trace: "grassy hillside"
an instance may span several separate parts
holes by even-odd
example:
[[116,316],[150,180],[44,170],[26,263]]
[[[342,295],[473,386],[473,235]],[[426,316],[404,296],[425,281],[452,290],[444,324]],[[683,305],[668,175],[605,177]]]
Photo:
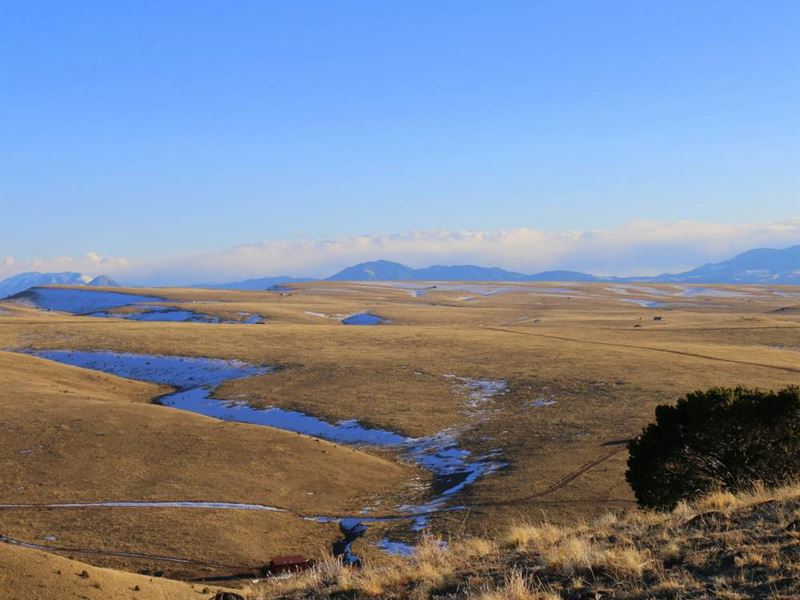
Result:
[[588,523],[557,526],[546,521],[535,523],[519,522],[497,539],[478,537],[424,540],[411,559],[397,559],[392,565],[369,566],[357,571],[330,561],[296,579],[261,583],[246,591],[247,600],[267,600],[305,598],[439,598],[491,600],[555,600],[561,598],[723,598],[731,600],[750,598],[790,599],[800,597],[800,484],[771,491],[758,488],[746,494],[715,493],[693,504],[681,503],[672,513],[633,511],[625,514],[608,513]]
[[[652,420],[653,408],[697,389],[735,384],[772,389],[798,383],[799,317],[793,310],[800,288],[714,286],[706,295],[687,295],[675,285],[632,289],[604,284],[540,284],[411,290],[397,286],[314,282],[295,286],[290,294],[187,289],[135,290],[164,296],[170,304],[230,319],[244,311],[266,318],[264,325],[151,322],[79,316],[38,310],[5,301],[0,308],[0,349],[81,349],[234,359],[278,367],[275,372],[225,383],[214,394],[226,400],[298,410],[332,421],[353,419],[410,436],[426,436],[445,430],[458,433],[458,445],[478,456],[491,452],[508,466],[482,478],[452,499],[469,510],[430,515],[429,528],[442,536],[500,539],[519,520],[565,525],[635,505],[625,478],[625,442]],[[109,501],[180,500],[247,502],[287,508],[287,513],[164,508],[0,508],[0,533],[19,540],[67,548],[60,553],[99,566],[185,577],[250,573],[277,554],[298,553],[320,559],[341,535],[336,524],[303,520],[302,515],[356,514],[370,506],[374,515],[392,514],[397,506],[427,499],[429,476],[389,452],[348,447],[270,428],[222,421],[149,403],[163,388],[0,350],[0,468],[3,474],[0,504]],[[391,561],[375,544],[383,539],[418,542],[407,521],[373,523],[353,549],[376,568]],[[507,381],[506,391],[476,406],[454,376]],[[343,327],[335,317],[366,310],[390,319],[377,327]],[[492,541],[497,584],[508,574],[503,564],[512,549]],[[187,559],[194,563],[163,562],[122,556],[126,553]],[[657,308],[635,304],[636,299],[664,303]],[[481,577],[474,590],[491,582]]]
[[206,600],[220,589],[214,586],[198,585],[135,574],[117,570],[97,567],[75,560],[36,550],[16,547],[0,544],[0,563],[4,567],[0,571],[0,596],[5,600],[44,600],[48,599],[71,600]]
[[[276,429],[226,422],[147,403],[147,399],[164,392],[164,388],[18,354],[0,352],[0,469],[3,481],[0,504],[35,504],[108,501],[212,501],[257,503],[284,508],[288,512],[267,512],[158,508],[137,509],[123,508],[80,509],[0,508],[0,533],[18,540],[35,542],[54,537],[60,547],[98,550],[86,560],[104,566],[157,569],[178,576],[190,574],[204,575],[263,566],[273,554],[324,549],[340,536],[336,524],[320,524],[300,519],[297,514],[327,514],[357,509],[375,494],[390,494],[415,472],[412,468],[349,448]],[[115,556],[104,552],[124,552],[177,557],[220,566],[183,565]]]
[[[633,499],[623,477],[624,455],[609,453],[610,445],[637,434],[652,417],[654,408],[696,389],[735,384],[772,388],[798,383],[797,342],[800,323],[796,315],[772,312],[797,300],[773,293],[784,288],[745,289],[717,286],[714,292],[743,295],[689,297],[664,295],[681,291],[673,286],[653,286],[623,294],[605,284],[513,285],[505,293],[479,294],[467,283],[466,290],[435,288],[416,298],[406,289],[389,286],[315,282],[293,286],[292,295],[196,289],[135,290],[161,295],[181,306],[226,317],[244,311],[265,316],[266,325],[219,325],[123,321],[26,310],[4,302],[8,314],[0,315],[0,347],[95,349],[228,358],[279,366],[279,372],[226,383],[216,392],[220,397],[302,411],[334,421],[358,418],[361,422],[412,436],[429,435],[446,428],[464,429],[459,442],[476,455],[497,449],[510,467],[472,486],[468,503],[483,506],[470,512],[466,525],[471,533],[507,526],[513,516],[502,502],[528,498],[513,505],[532,517],[545,508],[555,519],[591,516],[612,506],[628,506]],[[464,409],[465,400],[444,375],[508,380],[509,392],[496,398],[480,418],[471,418]],[[344,327],[331,317],[367,310],[388,318],[391,323],[375,327]],[[463,526],[463,516],[434,518],[440,530]],[[669,303],[655,310],[624,301],[635,297]],[[254,501],[262,488],[252,479],[242,499]],[[235,443],[247,457],[247,445]]]

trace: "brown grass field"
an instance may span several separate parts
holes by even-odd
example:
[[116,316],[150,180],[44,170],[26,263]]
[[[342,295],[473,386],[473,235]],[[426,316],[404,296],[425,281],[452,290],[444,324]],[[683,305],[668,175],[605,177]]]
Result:
[[[700,388],[741,384],[773,389],[800,382],[800,289],[794,288],[707,286],[743,296],[679,296],[676,286],[652,286],[623,294],[608,284],[513,284],[508,292],[489,295],[438,287],[419,297],[391,284],[296,284],[290,294],[189,289],[134,290],[166,297],[168,303],[227,318],[246,312],[263,315],[265,325],[146,322],[76,316],[0,302],[0,349],[90,349],[236,359],[280,367],[277,372],[225,384],[216,391],[218,397],[298,410],[336,421],[350,419],[417,437],[457,427],[462,446],[476,453],[497,449],[508,467],[478,481],[455,499],[470,510],[435,515],[429,525],[434,536],[503,536],[515,523],[548,521],[563,526],[635,505],[624,478],[624,443],[651,420],[655,406]],[[30,543],[59,546],[58,555],[0,544],[0,589],[12,590],[11,598],[32,598],[38,568],[46,590],[65,585],[61,598],[100,597],[84,590],[94,576],[67,584],[48,571],[78,569],[67,557],[112,570],[95,571],[101,586],[134,585],[131,573],[160,571],[180,579],[237,573],[262,566],[275,554],[298,553],[322,559],[338,535],[337,525],[305,521],[296,516],[354,514],[369,504],[388,515],[397,504],[418,499],[428,475],[385,452],[368,452],[270,428],[221,421],[148,403],[167,389],[5,351],[0,353],[0,468],[3,474],[0,504],[151,500],[196,500],[259,503],[286,509],[285,513],[160,508],[0,509],[0,534]],[[509,388],[475,415],[449,376],[508,380]],[[391,560],[372,544],[387,533],[416,542],[398,523],[372,526],[354,549],[376,565]],[[146,596],[144,583],[136,598],[205,597],[187,584],[152,579],[164,595]],[[368,310],[390,320],[375,327],[343,327],[334,317]],[[193,563],[92,553],[87,550],[185,558]],[[665,301],[669,305],[652,309],[621,301],[625,298]]]
[[775,490],[755,489],[736,495],[719,491],[692,503],[680,503],[673,512],[608,512],[590,521],[563,526],[549,521],[518,521],[501,535],[491,538],[469,536],[446,540],[434,537],[422,538],[413,557],[386,564],[368,564],[358,571],[328,560],[313,570],[288,580],[271,579],[245,587],[246,600],[282,600],[308,598],[393,599],[558,600],[562,598],[695,599],[708,598],[793,600],[800,594],[800,486],[791,485]]

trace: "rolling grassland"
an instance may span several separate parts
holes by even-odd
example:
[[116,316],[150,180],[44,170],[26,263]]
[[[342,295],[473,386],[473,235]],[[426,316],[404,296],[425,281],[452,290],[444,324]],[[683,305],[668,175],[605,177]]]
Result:
[[[136,572],[162,586],[154,574],[205,581],[195,589],[163,578],[164,597],[199,597],[211,577],[242,576],[220,584],[238,587],[276,554],[300,554],[323,561],[342,535],[341,518],[372,519],[351,550],[375,568],[401,560],[380,548],[385,541],[418,544],[423,529],[435,536],[501,540],[516,524],[549,522],[561,528],[611,512],[636,510],[624,476],[627,441],[652,419],[654,407],[696,389],[739,384],[773,389],[800,382],[800,289],[787,287],[576,284],[361,284],[316,282],[292,286],[288,293],[188,289],[126,290],[163,299],[159,305],[231,321],[258,314],[263,324],[142,321],[123,318],[138,310],[127,306],[110,310],[120,318],[76,315],[7,301],[0,304],[0,470],[0,535],[43,548],[0,545],[2,561],[51,582],[55,562],[72,560],[114,570],[97,572],[110,587],[115,572],[127,586]],[[269,372],[228,380],[208,392],[223,405],[299,412],[332,424],[356,420],[361,428],[402,437],[404,444],[353,444],[269,426],[234,422],[150,402],[173,388],[19,353],[48,350],[97,351],[225,360],[272,368]],[[444,439],[463,467],[478,464],[486,468],[453,478],[427,467],[413,445]],[[270,508],[234,509],[215,506],[55,506],[122,502],[238,503]],[[364,311],[386,319],[380,326],[346,326],[339,320]],[[0,587],[22,586],[7,577]]]

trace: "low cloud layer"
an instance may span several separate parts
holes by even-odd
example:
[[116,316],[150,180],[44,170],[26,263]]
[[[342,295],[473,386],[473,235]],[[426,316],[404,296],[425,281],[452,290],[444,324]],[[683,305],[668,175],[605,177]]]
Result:
[[2,278],[25,271],[78,271],[93,275],[104,273],[128,283],[156,285],[229,282],[244,278],[277,275],[327,276],[344,267],[362,261],[384,258],[417,267],[435,264],[475,264],[501,267],[528,273],[554,269],[572,269],[602,275],[648,275],[686,270],[707,262],[723,260],[745,250],[758,247],[778,248],[800,243],[800,218],[766,223],[741,225],[692,222],[637,221],[609,230],[549,232],[530,228],[520,228],[489,232],[475,231],[435,231],[347,236],[339,239],[275,241],[237,246],[223,251],[155,261],[140,261],[133,257],[119,258],[103,257],[93,252],[77,258],[61,257],[23,262],[10,257],[2,258]]

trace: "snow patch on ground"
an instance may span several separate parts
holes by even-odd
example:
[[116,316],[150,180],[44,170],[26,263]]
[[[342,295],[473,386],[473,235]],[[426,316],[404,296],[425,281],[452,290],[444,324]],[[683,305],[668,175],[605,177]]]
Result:
[[457,391],[466,396],[466,405],[471,416],[477,416],[482,413],[482,407],[499,395],[505,394],[508,389],[508,382],[504,380],[480,379],[461,377],[451,374],[445,374],[444,377],[454,381]]
[[[321,438],[336,442],[357,445],[394,446],[403,457],[433,472],[436,492],[442,497],[454,494],[480,477],[503,465],[482,457],[472,458],[471,453],[459,447],[455,431],[443,431],[428,437],[408,438],[391,431],[365,427],[354,419],[331,423],[304,413],[277,408],[255,409],[244,403],[216,399],[212,397],[213,390],[225,381],[265,374],[272,371],[272,367],[253,365],[240,361],[209,358],[152,355],[95,351],[43,350],[28,353],[59,362],[105,372],[120,376],[173,386],[179,390],[158,399],[161,404],[225,420],[265,425]],[[479,402],[501,389],[489,380],[465,380],[460,384],[467,386],[471,402]]]
[[681,289],[677,288],[672,290],[666,290],[650,286],[638,285],[620,284],[604,288],[607,290],[619,294],[625,294],[637,293],[655,296],[670,297],[681,294]]
[[161,302],[164,298],[152,296],[103,291],[75,289],[45,288],[33,288],[20,298],[22,303],[30,304],[40,309],[82,314],[92,313],[135,304]]
[[745,292],[703,287],[684,287],[680,288],[684,291],[679,296],[690,298],[700,296],[726,298],[746,297],[751,295]]
[[341,319],[346,317],[346,315],[338,314],[329,314],[311,311],[304,311],[304,313],[310,316],[318,318],[340,321]]
[[642,299],[625,298],[620,301],[635,304],[647,308],[662,308],[666,306],[664,302]]
[[557,404],[557,401],[551,399],[541,398],[528,402],[527,405],[529,407],[538,408],[550,406]]
[[[411,531],[420,531],[427,527],[427,516],[431,511],[460,510],[465,507],[448,506],[449,499],[479,479],[506,466],[499,459],[499,449],[476,457],[458,445],[458,437],[463,430],[449,429],[430,436],[411,439],[391,431],[365,427],[355,420],[347,420],[331,423],[304,413],[277,408],[255,409],[244,403],[212,398],[213,390],[225,381],[270,373],[272,368],[239,361],[196,357],[164,356],[96,351],[46,350],[39,351],[28,350],[30,354],[71,365],[92,369],[120,376],[174,386],[178,391],[161,397],[158,401],[164,405],[225,420],[264,425],[352,445],[367,445],[395,448],[401,457],[430,471],[433,475],[432,487],[433,499],[423,504],[401,506],[396,509],[407,515],[387,518],[310,518],[314,520],[325,519],[338,522],[344,537],[334,547],[334,553],[348,560],[359,560],[350,550],[351,543],[367,529],[364,523],[386,520],[411,519]],[[479,407],[507,389],[507,383],[501,380],[473,379],[450,375],[459,391],[465,395],[468,409],[480,411]],[[90,503],[73,506],[112,506],[136,508],[154,506],[225,508],[245,510],[278,510],[273,507],[243,504],[183,502],[116,502],[112,503]],[[400,543],[386,541],[386,550],[401,551]]]
[[[44,310],[52,310],[99,318],[113,318],[140,321],[219,323],[233,323],[252,324],[264,322],[260,316],[247,313],[239,313],[247,318],[240,320],[224,320],[219,317],[167,305],[154,305],[154,303],[163,303],[166,299],[154,296],[81,289],[33,288],[17,301],[27,303]],[[112,312],[112,310],[133,305],[138,309],[134,312]]]
[[344,325],[350,325],[363,326],[378,325],[387,322],[387,320],[377,315],[367,312],[360,313],[356,313],[343,318],[340,322]]
[[413,545],[400,541],[395,541],[384,538],[377,542],[377,547],[390,554],[400,556],[412,556],[415,552],[415,548]]

